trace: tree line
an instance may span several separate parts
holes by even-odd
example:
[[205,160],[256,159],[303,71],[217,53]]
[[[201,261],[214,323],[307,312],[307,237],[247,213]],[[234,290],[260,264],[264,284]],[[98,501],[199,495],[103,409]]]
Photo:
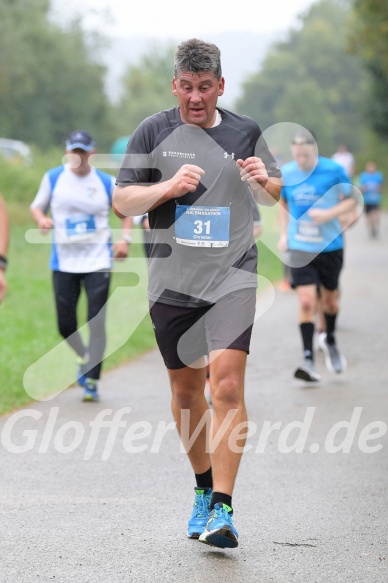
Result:
[[[2,0],[0,11],[0,136],[13,138],[36,144],[44,150],[61,144],[71,128],[84,127],[96,136],[101,150],[107,148],[120,135],[130,134],[141,120],[154,112],[175,105],[175,98],[171,95],[172,46],[154,46],[134,65],[129,66],[122,80],[122,96],[118,103],[111,103],[104,90],[105,67],[100,57],[104,38],[87,34],[82,27],[82,22],[76,19],[64,28],[49,19],[50,0]],[[356,152],[365,147],[365,136],[372,133],[385,140],[388,136],[388,33],[388,0],[318,0],[299,20],[299,25],[288,33],[288,37],[272,47],[260,69],[244,81],[235,109],[258,120],[263,129],[281,121],[294,122],[315,130],[322,150],[328,154],[341,142]]]

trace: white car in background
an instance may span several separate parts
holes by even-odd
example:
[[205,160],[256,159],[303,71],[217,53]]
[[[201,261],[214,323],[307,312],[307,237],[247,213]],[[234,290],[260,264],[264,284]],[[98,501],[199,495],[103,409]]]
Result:
[[28,145],[21,141],[3,138],[0,138],[0,156],[11,162],[22,162],[27,165],[32,163],[32,158],[30,149]]

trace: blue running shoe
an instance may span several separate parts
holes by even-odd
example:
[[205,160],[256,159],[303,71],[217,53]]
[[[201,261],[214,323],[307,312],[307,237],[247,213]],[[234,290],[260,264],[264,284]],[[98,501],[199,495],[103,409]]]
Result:
[[77,382],[79,386],[84,387],[86,382],[86,377],[87,379],[86,373],[83,372],[83,365],[80,365],[77,372]]
[[99,401],[99,395],[97,389],[97,384],[95,380],[90,378],[86,378],[84,386],[83,399],[81,399],[85,402],[90,401]]
[[187,536],[193,539],[198,539],[203,532],[209,517],[209,508],[212,492],[211,488],[206,489],[195,487],[194,489],[196,494],[191,517],[188,523]]
[[223,548],[236,548],[238,545],[238,534],[232,522],[232,510],[228,505],[216,503],[213,510],[211,512],[207,523],[203,532],[199,537],[199,541],[214,547]]

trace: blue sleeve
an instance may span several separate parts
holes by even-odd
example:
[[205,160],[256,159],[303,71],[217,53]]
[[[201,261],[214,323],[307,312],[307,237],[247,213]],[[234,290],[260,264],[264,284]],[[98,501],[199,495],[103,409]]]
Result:
[[101,171],[101,170],[96,169],[96,172],[99,177],[103,183],[109,200],[110,205],[112,205],[112,200],[114,184],[114,179],[111,175]]
[[60,175],[64,170],[64,166],[62,165],[55,168],[50,169],[47,173],[50,182],[51,188],[51,196],[52,194],[58,179]]

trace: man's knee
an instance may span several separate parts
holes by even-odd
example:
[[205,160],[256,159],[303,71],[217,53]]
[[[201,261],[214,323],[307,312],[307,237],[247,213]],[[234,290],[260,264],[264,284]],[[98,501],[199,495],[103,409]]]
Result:
[[300,309],[303,314],[308,315],[312,315],[315,313],[317,302],[317,294],[315,286],[310,285],[308,286],[302,286],[298,287],[298,293]]
[[300,309],[305,315],[312,314],[315,312],[316,304],[316,298],[314,298],[312,294],[303,293],[299,295]]
[[339,298],[338,290],[329,290],[325,289],[322,298],[323,296],[323,304],[324,312],[328,314],[336,314],[338,310],[338,296]]
[[337,313],[338,309],[338,295],[336,294],[331,294],[329,295],[328,295],[325,301],[324,306],[325,312],[329,314],[333,314]]
[[183,409],[189,409],[193,406],[202,398],[205,384],[205,378],[196,378],[190,381],[187,378],[184,382],[170,377],[172,396],[176,404]]
[[60,335],[65,339],[69,337],[74,333],[76,332],[77,328],[76,324],[75,322],[65,321],[59,321],[58,324],[58,330]]
[[212,385],[211,389],[212,397],[212,402],[214,406],[221,405],[230,408],[238,408],[244,403],[244,389],[243,382],[239,376],[235,375],[229,375],[213,381],[211,378]]

